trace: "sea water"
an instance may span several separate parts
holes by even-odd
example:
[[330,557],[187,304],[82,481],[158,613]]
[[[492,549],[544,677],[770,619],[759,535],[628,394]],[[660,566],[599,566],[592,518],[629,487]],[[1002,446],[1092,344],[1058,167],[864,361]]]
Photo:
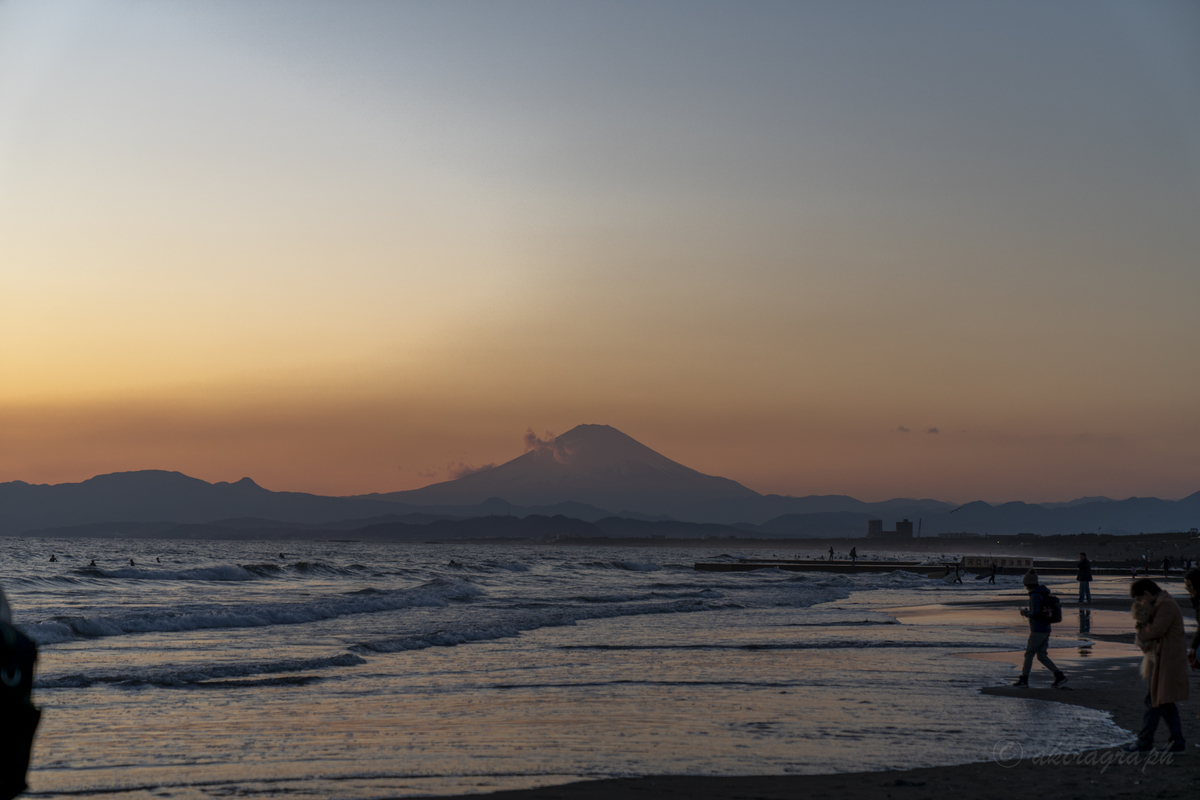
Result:
[[0,539],[0,578],[20,627],[41,645],[35,700],[44,710],[29,779],[35,797],[202,798],[263,793],[300,797],[376,798],[520,788],[592,778],[662,774],[736,775],[860,771],[986,761],[1006,742],[1019,742],[1030,756],[1048,742],[1059,751],[1111,745],[1129,739],[1105,713],[1067,705],[981,695],[979,688],[1011,678],[1011,666],[956,657],[962,653],[1023,648],[1020,629],[965,625],[904,625],[885,610],[1020,590],[1018,577],[953,585],[906,570],[854,576],[769,570],[721,573],[695,571],[694,561],[762,557],[761,551],[569,546],[109,540]]

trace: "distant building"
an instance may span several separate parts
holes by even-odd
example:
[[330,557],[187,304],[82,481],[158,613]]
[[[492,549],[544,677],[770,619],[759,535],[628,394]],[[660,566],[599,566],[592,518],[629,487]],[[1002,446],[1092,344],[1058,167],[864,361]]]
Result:
[[876,539],[911,539],[913,536],[913,523],[907,519],[904,519],[896,523],[896,529],[892,531],[887,531],[883,530],[883,520],[868,520],[868,527],[867,538]]

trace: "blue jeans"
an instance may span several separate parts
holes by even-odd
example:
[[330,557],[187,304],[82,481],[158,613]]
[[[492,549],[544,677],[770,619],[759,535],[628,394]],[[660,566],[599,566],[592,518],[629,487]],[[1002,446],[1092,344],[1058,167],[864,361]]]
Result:
[[1091,602],[1090,581],[1082,580],[1079,583],[1079,596],[1078,603],[1081,604],[1086,603],[1090,604]]
[[1160,720],[1165,720],[1170,733],[1171,741],[1184,741],[1179,711],[1175,703],[1166,703],[1156,707],[1151,705],[1151,697],[1148,693],[1144,702],[1146,710],[1144,716],[1144,725],[1138,736],[1138,743],[1143,746],[1151,745],[1154,740],[1156,730]]
[[1024,677],[1029,675],[1033,660],[1035,656],[1039,662],[1056,675],[1060,672],[1048,655],[1048,643],[1050,636],[1050,632],[1030,632],[1021,673]]

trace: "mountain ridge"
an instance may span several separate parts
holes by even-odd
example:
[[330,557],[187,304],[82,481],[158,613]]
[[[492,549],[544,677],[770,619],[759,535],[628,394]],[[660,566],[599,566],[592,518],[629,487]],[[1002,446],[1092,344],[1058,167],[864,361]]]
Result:
[[899,498],[871,503],[845,495],[786,496],[759,493],[729,479],[703,474],[662,455],[609,425],[581,425],[558,437],[543,440],[528,434],[526,453],[506,463],[415,490],[344,497],[267,490],[248,477],[236,481],[210,483],[175,471],[153,470],[107,473],[76,483],[49,485],[14,481],[0,484],[0,535],[35,533],[39,535],[118,535],[122,526],[141,535],[175,526],[194,525],[261,532],[280,526],[315,526],[344,531],[366,524],[422,525],[447,520],[540,516],[599,523],[609,530],[666,531],[700,530],[701,525],[735,526],[772,536],[862,536],[868,519],[883,519],[888,529],[899,519],[921,520],[924,535],[961,531],[987,534],[1109,532],[1184,530],[1200,525],[1200,491],[1177,501],[1143,498],[1082,497],[1065,503],[1030,504],[1018,501],[993,505],[979,500],[959,505],[928,499]]
[[707,475],[675,462],[608,425],[583,424],[547,441],[533,438],[528,452],[501,465],[488,467],[459,478],[416,489],[367,497],[398,501],[416,505],[477,503],[488,497],[499,497],[518,505],[539,505],[567,499],[596,506],[646,514],[684,515],[695,504],[715,500],[761,498],[760,494],[730,479]]

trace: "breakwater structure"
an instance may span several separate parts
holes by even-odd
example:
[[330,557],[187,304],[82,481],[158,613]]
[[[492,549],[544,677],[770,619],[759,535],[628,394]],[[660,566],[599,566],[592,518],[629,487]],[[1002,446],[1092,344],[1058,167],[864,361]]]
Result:
[[[1022,574],[1030,568],[1035,569],[1040,575],[1057,576],[1076,575],[1077,562],[1065,560],[1037,560],[1026,557],[998,556],[966,556],[958,560],[898,561],[831,559],[765,559],[743,558],[736,561],[698,562],[694,564],[694,570],[714,572],[740,572],[767,569],[777,569],[784,571],[848,574],[869,573],[886,573],[900,570],[941,578],[947,575],[989,573],[994,562],[998,574]],[[1130,566],[1119,562],[1092,562],[1092,573],[1098,575],[1130,575]],[[1151,570],[1153,575],[1161,574],[1161,570]]]

